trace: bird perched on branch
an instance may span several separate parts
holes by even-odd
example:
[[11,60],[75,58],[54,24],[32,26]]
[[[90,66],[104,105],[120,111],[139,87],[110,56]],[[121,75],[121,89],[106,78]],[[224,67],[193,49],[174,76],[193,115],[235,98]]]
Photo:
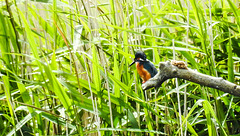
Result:
[[144,83],[148,80],[153,77],[157,74],[157,70],[154,65],[153,63],[146,59],[146,55],[145,53],[141,51],[137,51],[135,55],[134,61],[129,65],[129,67],[136,63],[136,66],[138,73],[143,81],[141,82]]

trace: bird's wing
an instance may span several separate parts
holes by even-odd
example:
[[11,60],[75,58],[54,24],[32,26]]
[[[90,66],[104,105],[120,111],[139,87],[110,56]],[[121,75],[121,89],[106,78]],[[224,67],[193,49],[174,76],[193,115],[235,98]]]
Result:
[[157,70],[154,65],[154,64],[147,60],[148,61],[145,61],[144,65],[143,63],[144,69],[146,69],[151,75],[151,77],[153,77],[157,74]]

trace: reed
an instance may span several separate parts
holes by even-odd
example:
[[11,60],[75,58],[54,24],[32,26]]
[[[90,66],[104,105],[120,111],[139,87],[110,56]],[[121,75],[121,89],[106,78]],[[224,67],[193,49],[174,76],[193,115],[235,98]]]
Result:
[[141,81],[134,67],[127,67],[133,61],[135,50],[144,50],[148,58],[158,67],[159,62],[173,59],[186,61],[189,67],[205,74],[221,77],[237,84],[240,83],[239,63],[240,59],[239,35],[240,27],[238,1],[228,0],[172,0],[148,0],[136,1],[98,0],[89,1],[77,0],[6,0],[0,2],[0,126],[0,135],[107,135],[195,135],[237,135],[240,131],[240,114],[239,97],[233,96],[220,91],[181,80],[168,80],[157,90],[142,91]]

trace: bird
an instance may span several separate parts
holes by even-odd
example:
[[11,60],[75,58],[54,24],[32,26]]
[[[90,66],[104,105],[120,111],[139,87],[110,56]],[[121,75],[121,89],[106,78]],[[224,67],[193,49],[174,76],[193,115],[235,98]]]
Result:
[[137,71],[140,76],[142,80],[142,83],[144,83],[148,80],[156,75],[158,71],[157,70],[152,62],[151,62],[147,59],[146,58],[146,54],[142,51],[137,51],[135,54],[135,56],[134,61],[128,66],[130,67],[134,64],[136,63],[136,67]]

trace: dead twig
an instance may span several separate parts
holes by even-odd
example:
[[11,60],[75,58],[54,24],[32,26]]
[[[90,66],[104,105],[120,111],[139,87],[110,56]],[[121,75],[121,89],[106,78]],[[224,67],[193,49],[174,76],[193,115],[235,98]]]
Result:
[[224,78],[218,77],[214,77],[200,73],[196,71],[189,68],[184,68],[179,67],[172,62],[166,61],[168,62],[160,62],[159,65],[159,70],[158,74],[153,77],[143,84],[142,85],[143,90],[145,90],[149,89],[153,87],[157,88],[161,86],[162,83],[168,79],[174,78],[178,78],[187,80],[201,85],[217,89],[222,91],[236,96],[240,96],[240,86],[223,79]]

